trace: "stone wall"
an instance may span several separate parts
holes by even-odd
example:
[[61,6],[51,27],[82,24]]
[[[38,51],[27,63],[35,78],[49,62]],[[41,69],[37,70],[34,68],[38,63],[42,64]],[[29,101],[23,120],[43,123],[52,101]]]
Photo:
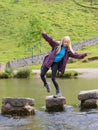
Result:
[[93,45],[98,43],[98,35],[97,37],[87,40],[83,41],[73,45],[73,48],[75,51],[81,49],[85,46],[88,46]]
[[27,66],[29,65],[42,63],[42,62],[44,58],[48,53],[44,53],[39,55],[34,55],[32,58],[32,56],[19,59],[18,59],[11,61],[7,62],[6,67],[7,68],[17,68]]
[[[19,59],[13,60],[14,61],[10,61],[6,64],[6,68],[17,68],[27,66],[29,65],[42,63],[42,62],[44,58],[48,53],[44,53],[39,55],[34,55],[32,58],[32,56]],[[96,37],[88,40],[82,41],[84,42],[80,42],[78,43],[73,45],[73,48],[75,51],[81,49],[85,46],[97,44],[98,42],[98,36]]]

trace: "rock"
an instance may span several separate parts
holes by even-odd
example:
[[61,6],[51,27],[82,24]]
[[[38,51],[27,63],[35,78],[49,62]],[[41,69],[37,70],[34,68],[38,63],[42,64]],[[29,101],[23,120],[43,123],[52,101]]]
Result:
[[32,98],[3,98],[2,101],[2,105],[1,112],[4,116],[5,114],[8,115],[19,116],[34,115],[35,113],[34,106],[33,108],[34,104],[34,99]]
[[82,101],[85,100],[90,99],[94,99],[92,98],[97,99],[98,97],[98,89],[94,89],[96,90],[83,91],[80,92],[78,96],[78,99]]
[[13,98],[7,97],[9,98],[3,98],[2,100],[2,104],[5,104],[10,103],[14,108],[14,106],[17,107],[22,107],[28,104],[28,105],[33,106],[34,104],[34,99],[32,98]]
[[65,106],[64,105],[66,102],[65,97],[52,98],[54,97],[52,96],[47,96],[46,99],[46,111],[51,112],[55,112],[64,111],[65,110]]
[[84,108],[98,108],[98,99],[86,99],[88,100],[81,101],[81,106],[82,110]]

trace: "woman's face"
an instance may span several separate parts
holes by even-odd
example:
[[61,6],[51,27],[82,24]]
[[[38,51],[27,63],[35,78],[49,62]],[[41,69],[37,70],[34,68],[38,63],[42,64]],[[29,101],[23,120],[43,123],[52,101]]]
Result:
[[68,36],[66,36],[63,38],[62,45],[65,46],[69,47],[70,41],[70,37]]
[[66,46],[68,47],[69,45],[69,41],[65,41],[67,40],[63,41],[62,45],[63,43],[63,46],[67,47]]

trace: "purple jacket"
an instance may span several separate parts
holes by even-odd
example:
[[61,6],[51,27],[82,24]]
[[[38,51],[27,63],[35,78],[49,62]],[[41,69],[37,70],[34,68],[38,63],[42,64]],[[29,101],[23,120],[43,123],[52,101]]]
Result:
[[[50,68],[53,63],[55,55],[56,55],[58,42],[51,37],[47,34],[46,33],[42,33],[43,38],[47,41],[52,48],[52,50],[49,54],[45,59],[43,63],[43,65],[44,65],[48,68]],[[78,59],[83,59],[86,55],[87,57],[87,53],[82,54],[72,53],[72,52],[68,50],[68,47],[65,54],[65,55],[62,61],[61,61],[59,65],[59,69],[58,70],[63,74],[65,71],[66,65],[68,61],[69,57],[75,58]]]

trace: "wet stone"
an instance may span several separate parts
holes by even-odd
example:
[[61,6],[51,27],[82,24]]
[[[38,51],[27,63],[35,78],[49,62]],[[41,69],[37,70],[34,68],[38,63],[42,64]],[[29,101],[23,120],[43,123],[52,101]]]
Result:
[[98,89],[93,89],[95,90],[82,91],[79,93],[78,98],[79,100],[83,100],[92,99],[92,98],[97,99],[98,97]]
[[2,104],[1,113],[4,115],[21,116],[34,115],[35,114],[35,110],[33,106],[34,106],[34,99],[32,98],[11,98],[7,97],[9,98],[3,98],[2,100]]
[[98,108],[98,99],[86,99],[88,100],[81,101],[81,107],[82,109],[85,108],[89,108],[87,109],[92,108]]
[[65,109],[66,100],[65,97],[61,97],[55,98],[52,96],[46,96],[46,111],[51,112],[58,112],[66,110]]
[[93,89],[95,90],[82,91],[78,94],[78,98],[81,102],[80,105],[81,109],[85,109],[85,108],[89,109],[94,108],[98,108],[98,89]]

